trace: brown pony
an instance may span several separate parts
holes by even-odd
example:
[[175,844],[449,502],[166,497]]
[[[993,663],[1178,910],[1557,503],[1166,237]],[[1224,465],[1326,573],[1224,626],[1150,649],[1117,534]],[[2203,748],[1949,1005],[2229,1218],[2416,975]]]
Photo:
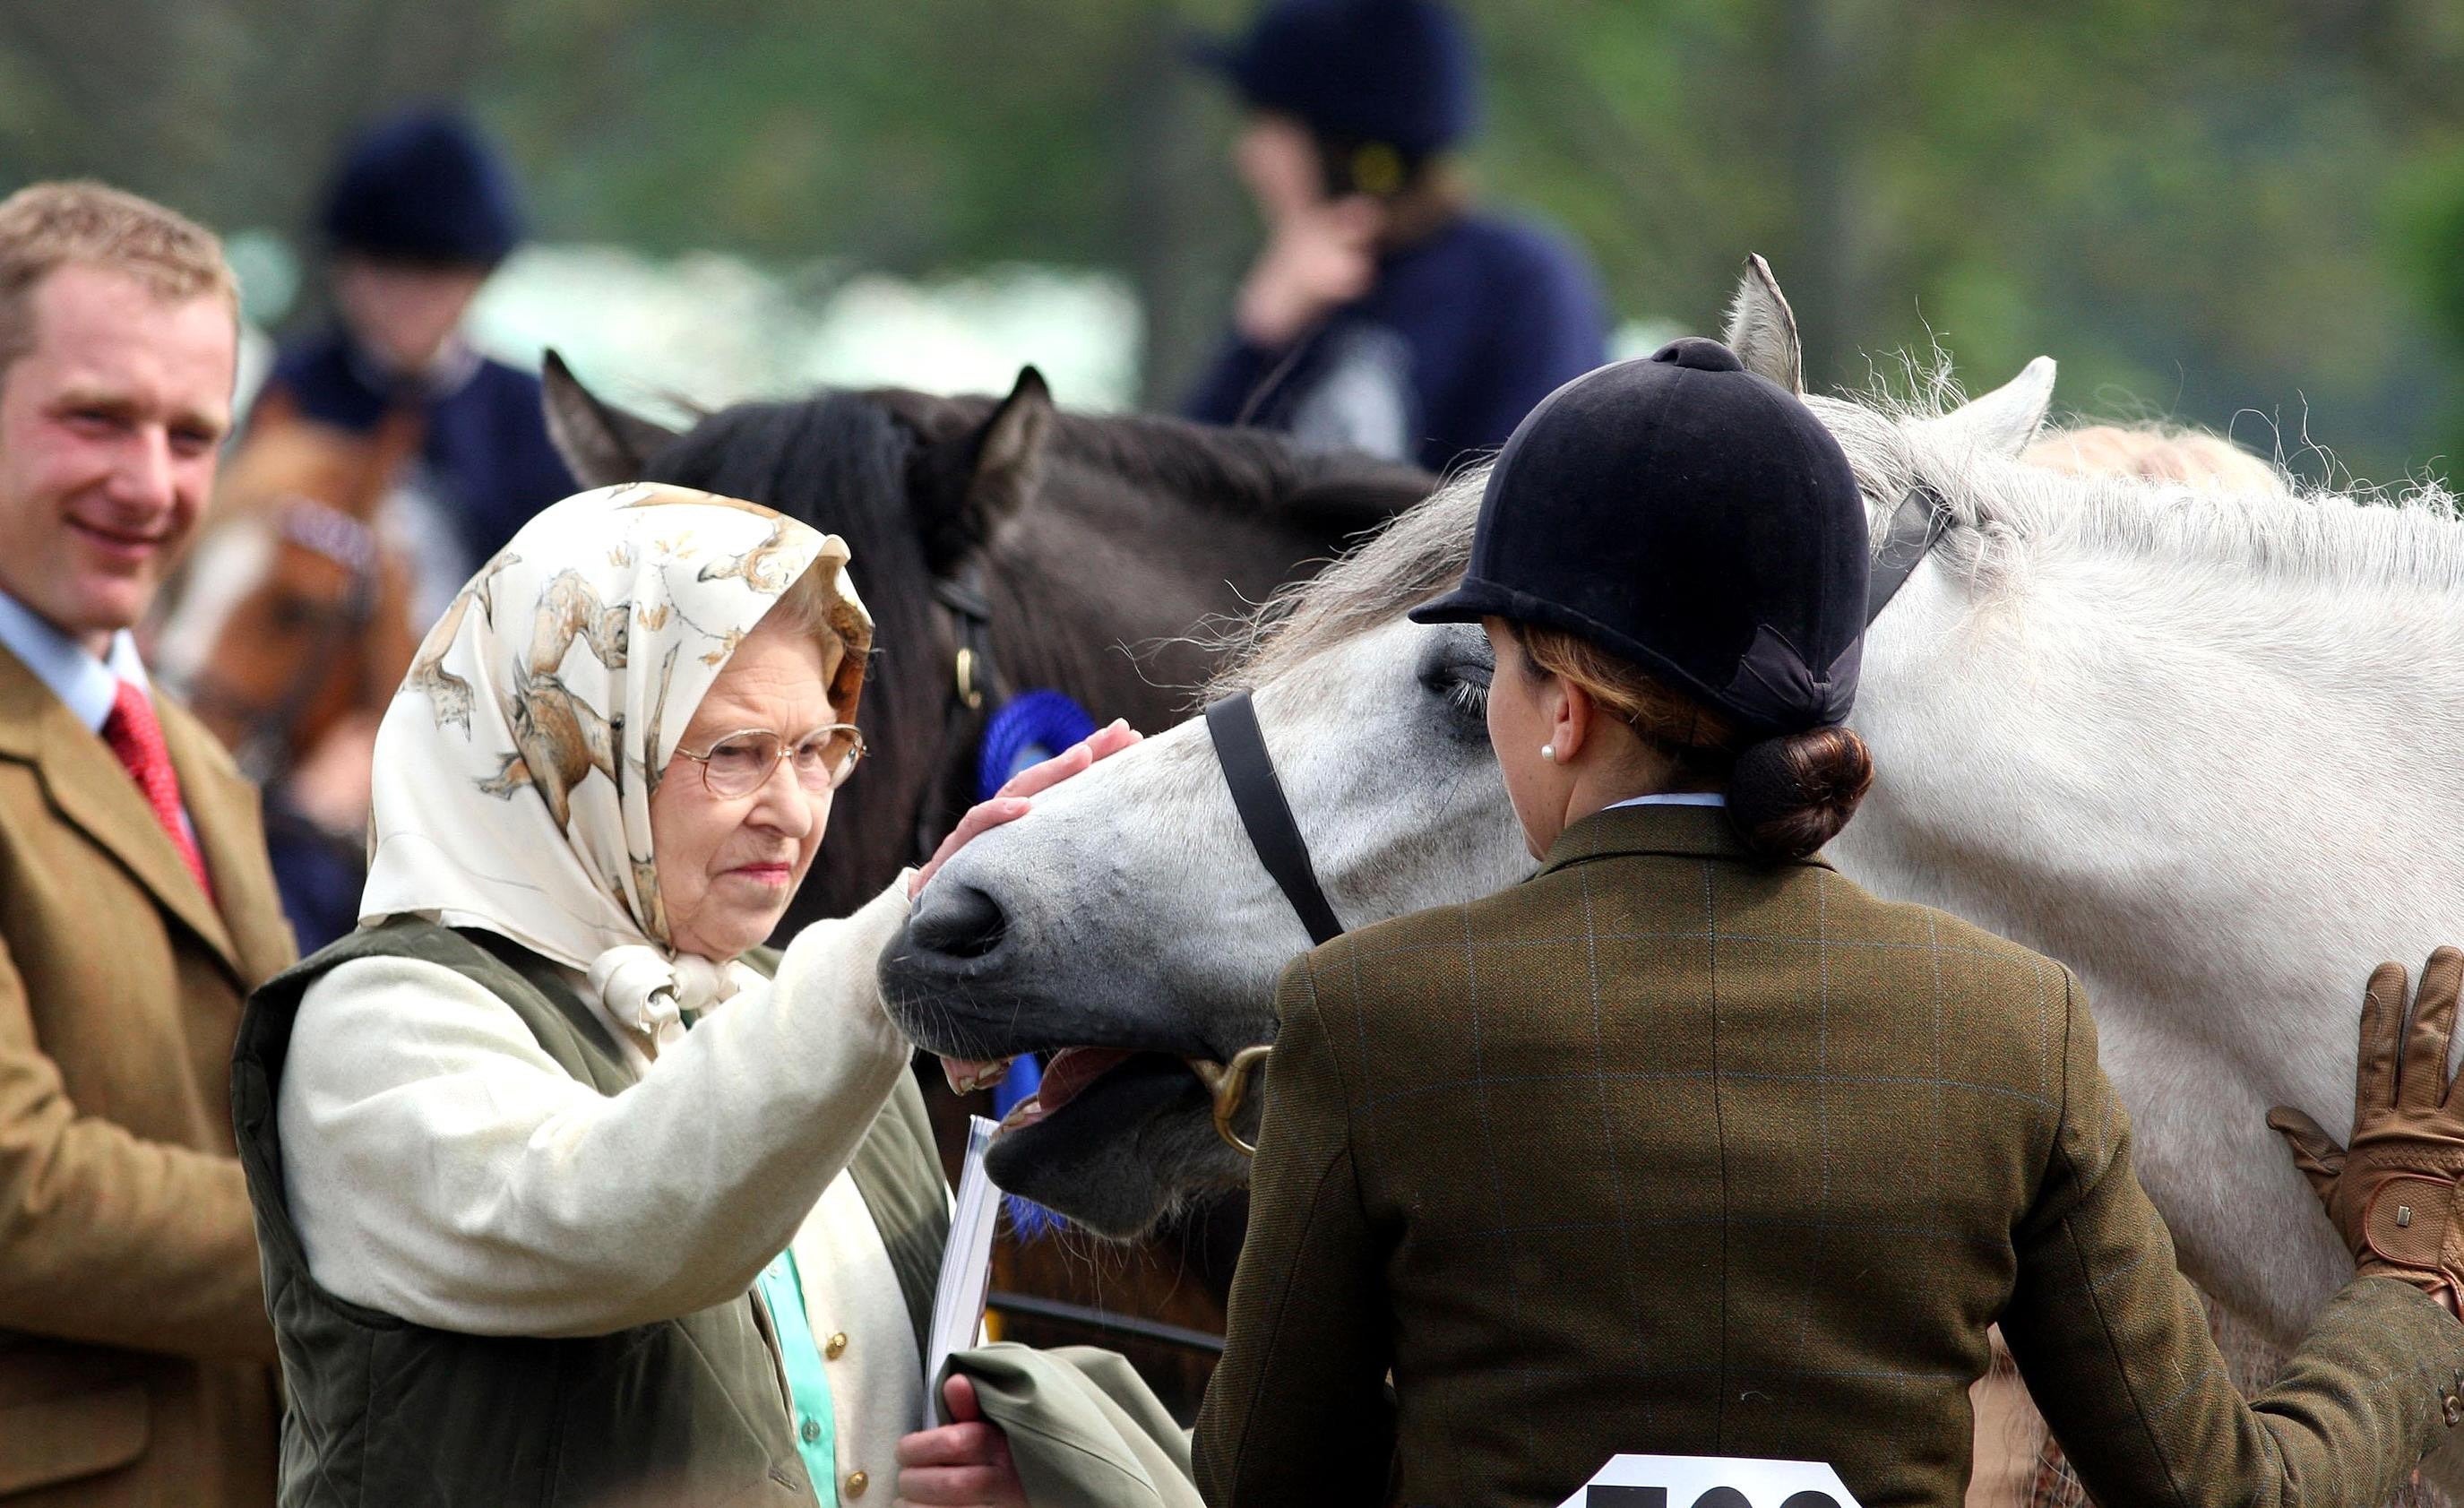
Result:
[[376,525],[379,507],[422,438],[416,413],[397,412],[364,437],[308,420],[277,394],[262,402],[217,493],[213,519],[175,586],[153,635],[158,668],[258,782],[275,782],[353,713],[379,716],[414,657],[410,564]]

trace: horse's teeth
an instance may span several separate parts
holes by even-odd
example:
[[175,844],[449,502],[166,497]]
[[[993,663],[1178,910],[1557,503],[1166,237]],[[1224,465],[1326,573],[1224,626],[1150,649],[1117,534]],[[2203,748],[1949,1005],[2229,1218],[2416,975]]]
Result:
[[946,1081],[954,1092],[961,1095],[972,1093],[997,1082],[1005,1076],[1014,1058],[993,1060],[960,1060],[943,1057],[941,1060]]

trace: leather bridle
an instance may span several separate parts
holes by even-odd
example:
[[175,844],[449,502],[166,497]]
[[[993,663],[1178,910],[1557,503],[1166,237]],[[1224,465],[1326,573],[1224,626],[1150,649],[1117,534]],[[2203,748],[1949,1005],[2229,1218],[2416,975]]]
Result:
[[[1278,776],[1248,692],[1240,692],[1207,705],[1203,715],[1237,812],[1251,846],[1317,946],[1345,932],[1318,880],[1307,845]],[[1864,619],[1869,627],[1949,529],[1950,517],[1943,498],[1928,484],[1917,482],[1895,509],[1872,556]],[[1191,1064],[1214,1098],[1214,1125],[1224,1141],[1247,1155],[1256,1150],[1232,1128],[1255,1070],[1271,1049],[1260,1045],[1243,1049],[1228,1065],[1192,1059]]]
[[[989,601],[983,589],[983,569],[979,559],[970,559],[953,577],[935,579],[934,597],[950,616],[954,645],[950,691],[944,706],[943,757],[959,757],[965,770],[974,769],[977,738],[969,736],[971,730],[979,735],[1004,694],[992,648]],[[914,835],[916,863],[927,859],[964,811],[964,803],[954,803],[950,796],[958,778],[945,768],[918,808]]]
[[1947,504],[1932,487],[1919,480],[1897,506],[1872,554],[1865,614],[1866,626],[1870,626],[1949,529],[1950,516]]
[[1315,876],[1312,859],[1276,772],[1249,694],[1243,691],[1208,704],[1203,715],[1237,812],[1252,847],[1306,928],[1313,945],[1322,945],[1346,932]]

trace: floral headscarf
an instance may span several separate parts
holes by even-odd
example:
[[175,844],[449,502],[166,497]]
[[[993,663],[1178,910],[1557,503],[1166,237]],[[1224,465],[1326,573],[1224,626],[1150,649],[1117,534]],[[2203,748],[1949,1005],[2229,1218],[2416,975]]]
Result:
[[429,634],[383,720],[374,750],[374,847],[361,921],[411,912],[487,929],[583,971],[613,949],[648,947],[672,957],[653,861],[649,800],[686,726],[743,638],[807,569],[820,570],[844,655],[825,667],[838,718],[852,722],[872,625],[845,570],[849,555],[842,540],[755,504],[676,487],[635,483],[575,495],[541,512],[469,582]]

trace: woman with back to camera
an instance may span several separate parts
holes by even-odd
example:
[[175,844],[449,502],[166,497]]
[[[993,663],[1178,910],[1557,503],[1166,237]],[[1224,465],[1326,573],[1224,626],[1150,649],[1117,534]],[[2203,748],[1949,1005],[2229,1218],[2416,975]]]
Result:
[[2394,1067],[2406,1015],[2402,970],[2374,974],[2364,1016],[2359,1128],[2349,1156],[2297,1116],[2283,1123],[2364,1273],[2330,1303],[2273,1388],[2247,1405],[2231,1387],[2162,1223],[2132,1172],[2126,1121],[2100,1069],[2086,1001],[2064,968],[1938,911],[1871,898],[1819,858],[1874,777],[1863,743],[1848,729],[1868,581],[1865,509],[1844,456],[1812,412],[1709,340],[1687,339],[1561,387],[1522,424],[1491,472],[1463,584],[1415,617],[1484,623],[1496,654],[1487,727],[1539,872],[1498,896],[1369,927],[1313,951],[1287,971],[1227,1348],[1199,1421],[1197,1471],[1210,1503],[1557,1504],[1617,1452],[1827,1460],[1866,1508],[1960,1502],[1970,1457],[1969,1400],[1995,1320],[2080,1477],[2101,1504],[2377,1503],[2464,1414],[2464,1326],[2454,1318],[2453,1174],[2464,1166],[2464,1117],[2440,1104],[2463,955],[2442,949],[2425,972],[2401,1091]]

